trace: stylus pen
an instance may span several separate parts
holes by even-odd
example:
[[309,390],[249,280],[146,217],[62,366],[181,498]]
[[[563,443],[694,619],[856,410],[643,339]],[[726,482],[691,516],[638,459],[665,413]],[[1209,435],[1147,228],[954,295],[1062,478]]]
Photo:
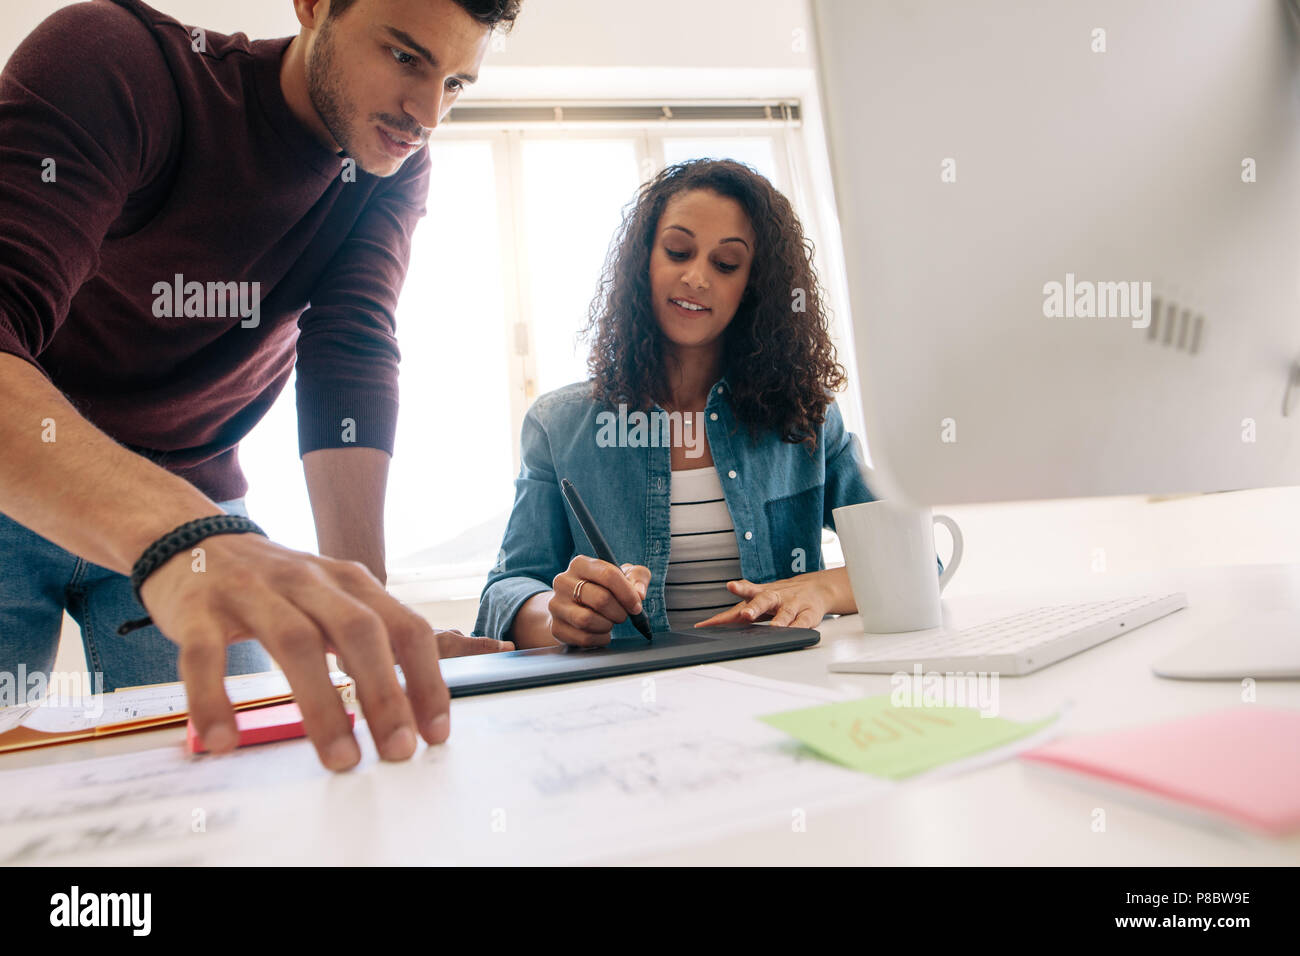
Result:
[[[565,478],[561,480],[561,491],[594,549],[598,558],[616,566],[620,566],[589,510],[588,510],[572,482]],[[652,641],[652,631],[644,611],[629,616],[632,622],[648,641]]]

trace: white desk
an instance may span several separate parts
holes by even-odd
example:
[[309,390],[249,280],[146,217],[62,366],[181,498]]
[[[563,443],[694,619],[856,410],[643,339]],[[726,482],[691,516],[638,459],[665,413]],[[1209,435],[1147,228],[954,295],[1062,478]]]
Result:
[[[809,813],[806,832],[793,832],[789,825],[728,836],[619,861],[658,864],[949,864],[1300,865],[1300,837],[1272,840],[1200,828],[1047,776],[1013,760],[953,777],[909,783],[864,805]],[[1125,579],[1104,575],[1053,592],[959,597],[945,602],[946,615],[959,626],[1040,603],[1141,590],[1185,590],[1190,607],[1031,676],[1000,680],[1001,715],[1028,718],[1054,712],[1067,698],[1073,702],[1068,726],[1071,731],[1105,730],[1241,704],[1241,687],[1235,682],[1184,682],[1159,679],[1150,672],[1150,662],[1231,617],[1234,609],[1296,607],[1300,633],[1300,565],[1200,569]],[[292,859],[324,863],[436,863],[413,853],[402,839],[403,827],[420,827],[423,847],[437,846],[439,833],[464,841],[465,821],[454,812],[422,813],[420,801],[401,791],[408,776],[400,765],[369,764],[342,779],[326,774],[300,785],[284,811],[287,829],[313,819],[322,830],[319,850],[303,851],[301,833]],[[758,676],[848,690],[863,695],[890,691],[888,676],[832,674],[826,668],[832,642],[855,633],[855,616],[823,623],[823,645],[809,650],[724,664]],[[0,770],[180,744],[182,731],[172,729],[0,757]],[[1300,707],[1300,681],[1259,681],[1256,688],[1258,705]],[[1093,809],[1106,809],[1106,832],[1092,832]],[[1300,774],[1300,767],[1278,767],[1278,774]],[[437,760],[439,755],[422,751],[414,760]],[[358,829],[366,831],[352,842],[344,835]]]

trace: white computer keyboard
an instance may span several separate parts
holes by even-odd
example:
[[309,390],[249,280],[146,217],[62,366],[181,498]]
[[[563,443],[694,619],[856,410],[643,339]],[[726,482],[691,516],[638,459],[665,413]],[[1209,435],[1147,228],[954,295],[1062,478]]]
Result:
[[926,671],[980,671],[1011,676],[1030,673],[1188,606],[1184,592],[1065,605],[1040,607],[965,629],[935,629],[904,635],[880,635],[836,645],[829,670],[839,672],[890,673],[913,670],[918,663]]

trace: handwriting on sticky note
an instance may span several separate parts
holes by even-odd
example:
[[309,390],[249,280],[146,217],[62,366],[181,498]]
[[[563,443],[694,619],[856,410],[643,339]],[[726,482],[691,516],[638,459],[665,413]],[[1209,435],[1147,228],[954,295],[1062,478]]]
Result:
[[[951,728],[955,722],[937,714],[900,708],[894,708],[867,720],[860,717],[854,719],[848,730],[849,739],[858,749],[865,752],[871,747],[902,739],[905,733],[925,735],[927,723],[942,728]],[[840,725],[838,721],[832,719],[830,726],[837,729]]]
[[1050,723],[1054,717],[1035,722],[1016,722],[997,717],[984,717],[974,708],[944,706],[930,707],[895,707],[889,694],[763,716],[762,721],[792,736],[822,756],[859,771],[893,779],[905,777],[1000,746],[1029,735]]

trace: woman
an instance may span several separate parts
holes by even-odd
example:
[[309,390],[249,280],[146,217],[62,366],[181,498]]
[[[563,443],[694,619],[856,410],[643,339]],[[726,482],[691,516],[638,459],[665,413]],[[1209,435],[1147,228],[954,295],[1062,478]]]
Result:
[[[522,432],[522,467],[500,557],[483,591],[475,633],[512,641],[520,648],[560,642],[590,647],[636,633],[627,615],[644,610],[655,630],[770,620],[776,625],[815,626],[826,614],[856,611],[845,569],[822,571],[821,536],[836,507],[873,500],[863,479],[860,450],[830,396],[845,383],[830,340],[809,244],[788,201],[764,177],[733,161],[700,160],[669,167],[641,189],[611,248],[586,332],[592,343],[590,379],[541,396],[527,413]],[[560,493],[562,478],[573,481],[623,567],[598,561]]]

